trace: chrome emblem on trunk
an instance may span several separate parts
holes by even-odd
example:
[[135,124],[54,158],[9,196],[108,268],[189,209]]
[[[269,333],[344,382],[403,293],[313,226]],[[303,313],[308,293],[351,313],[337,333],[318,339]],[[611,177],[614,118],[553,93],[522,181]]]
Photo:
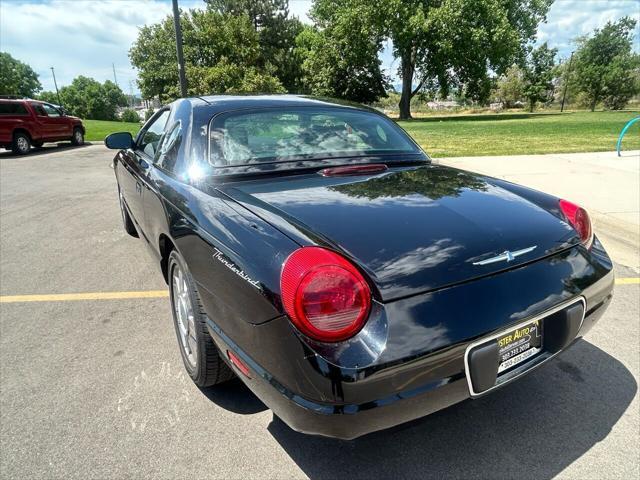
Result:
[[473,262],[473,265],[485,265],[502,261],[511,262],[517,257],[525,254],[535,250],[537,246],[530,247],[515,251],[512,252],[508,250],[498,255],[481,261]]

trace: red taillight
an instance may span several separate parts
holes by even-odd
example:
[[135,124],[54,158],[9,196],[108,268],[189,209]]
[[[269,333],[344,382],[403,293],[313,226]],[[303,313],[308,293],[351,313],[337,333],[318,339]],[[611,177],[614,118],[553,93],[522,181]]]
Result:
[[569,222],[578,233],[583,244],[589,249],[593,240],[593,233],[590,219],[586,210],[571,202],[561,199],[559,205],[561,210]]
[[350,262],[335,252],[318,247],[303,247],[291,254],[284,263],[281,276],[281,289],[283,305],[295,326],[308,337],[325,342],[336,342],[352,337],[362,328],[368,316],[371,303],[371,292],[362,275]]

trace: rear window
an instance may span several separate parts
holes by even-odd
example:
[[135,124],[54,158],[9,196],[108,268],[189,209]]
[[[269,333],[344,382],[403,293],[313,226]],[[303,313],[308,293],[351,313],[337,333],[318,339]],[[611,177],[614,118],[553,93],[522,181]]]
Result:
[[218,115],[212,119],[209,130],[210,144],[210,164],[221,167],[327,158],[410,153],[419,153],[418,149],[411,139],[394,123],[381,115],[364,111],[341,109],[303,107],[288,109],[268,109],[230,112]]
[[26,108],[23,103],[2,102],[0,105],[0,115],[28,115]]

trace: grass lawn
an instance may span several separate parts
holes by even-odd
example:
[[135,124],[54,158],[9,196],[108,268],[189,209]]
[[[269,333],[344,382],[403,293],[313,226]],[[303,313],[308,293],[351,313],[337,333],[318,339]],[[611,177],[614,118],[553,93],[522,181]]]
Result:
[[[558,153],[577,152],[615,151],[617,139],[626,122],[639,115],[639,111],[609,112],[540,113],[536,114],[518,113],[459,115],[429,117],[397,122],[433,157]],[[640,149],[640,122],[636,122],[627,132],[623,140],[622,150]]]
[[[606,151],[614,151],[620,131],[629,120],[639,115],[640,111],[611,112],[529,113],[514,113],[435,116],[398,122],[433,157],[525,154]],[[106,121],[84,120],[87,141],[101,141],[111,132],[128,131],[134,134],[140,129],[140,124]],[[623,141],[623,150],[640,149],[640,121],[627,131]]]
[[127,131],[135,135],[140,128],[140,124],[136,123],[129,123],[113,121],[91,120],[83,120],[86,131],[85,139],[88,141],[97,142],[102,142],[105,137],[111,133]]

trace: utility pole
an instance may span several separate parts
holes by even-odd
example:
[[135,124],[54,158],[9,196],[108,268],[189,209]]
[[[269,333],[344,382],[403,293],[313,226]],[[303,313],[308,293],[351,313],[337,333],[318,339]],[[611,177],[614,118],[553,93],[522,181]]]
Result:
[[567,70],[565,73],[565,82],[563,96],[561,106],[561,113],[562,113],[564,109],[565,101],[567,90],[569,80],[569,76],[571,69],[572,64],[572,60],[574,52],[571,52],[571,54]]
[[112,65],[114,79],[114,83],[118,86],[118,84],[116,75],[115,66],[113,62]]
[[129,87],[130,93],[131,107],[134,107],[134,97],[133,93],[132,80],[129,80]]
[[182,41],[182,35],[180,21],[180,17],[177,0],[172,0],[174,23],[176,38],[176,45],[178,65],[181,97],[187,97],[187,87],[184,64]]
[[52,72],[54,83],[58,100],[58,103],[61,107],[62,105],[62,101],[61,103],[59,92],[55,75],[54,67],[50,67],[50,68]]

